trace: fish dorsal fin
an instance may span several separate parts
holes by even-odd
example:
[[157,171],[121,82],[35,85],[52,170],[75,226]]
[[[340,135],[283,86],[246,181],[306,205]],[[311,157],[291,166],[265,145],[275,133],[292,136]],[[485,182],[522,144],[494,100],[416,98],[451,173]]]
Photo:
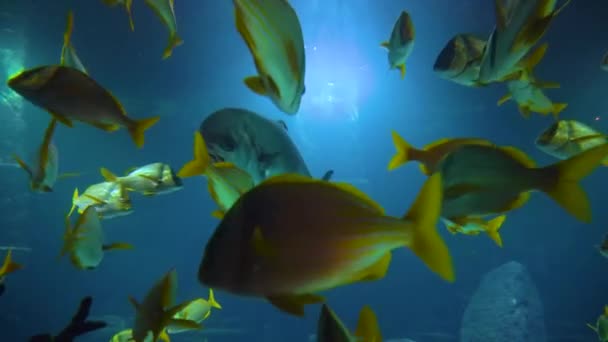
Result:
[[384,41],[380,43],[380,46],[386,49],[389,49],[390,45],[388,41]]
[[448,143],[448,142],[453,139],[449,138],[442,138],[435,141],[424,146],[423,149],[424,151],[428,151],[437,147],[438,146]]
[[382,206],[381,206],[375,201],[371,198],[365,193],[357,188],[353,185],[349,183],[344,182],[340,182],[332,183],[326,182],[326,184],[331,184],[342,190],[347,192],[361,200],[367,204],[367,206],[377,211],[380,215],[384,215],[384,210]]
[[138,169],[140,168],[136,166],[135,166],[128,168],[125,172],[125,176],[129,175],[129,174]]
[[355,333],[355,336],[361,338],[366,342],[382,342],[382,336],[378,324],[376,316],[372,309],[366,305],[361,309],[357,326]]
[[100,172],[103,178],[108,182],[114,182],[118,180],[118,177],[109,170],[109,169],[102,167],[101,169],[100,167]]
[[512,146],[503,146],[498,148],[515,159],[517,161],[523,165],[528,168],[535,168],[537,163],[533,160],[526,154],[522,151]]

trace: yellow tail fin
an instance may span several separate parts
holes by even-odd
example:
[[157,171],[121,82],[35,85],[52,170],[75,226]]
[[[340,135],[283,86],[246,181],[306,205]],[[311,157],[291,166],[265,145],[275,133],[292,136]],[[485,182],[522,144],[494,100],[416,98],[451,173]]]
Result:
[[217,308],[218,309],[222,309],[221,305],[215,300],[214,294],[212,289],[210,287],[209,292],[209,296],[208,300],[207,300],[211,307]]
[[581,221],[589,223],[592,217],[590,205],[587,195],[579,183],[584,178],[590,174],[596,168],[602,164],[603,159],[608,156],[608,144],[604,144],[593,148],[571,158],[543,168],[540,170],[547,176],[543,179],[550,179],[553,181],[540,187],[540,189],[545,192],[569,213]]
[[12,261],[12,251],[13,250],[9,249],[6,256],[3,264],[1,268],[0,269],[0,277],[2,277],[6,275],[15,271],[23,268],[23,266],[19,264]]
[[442,182],[440,173],[436,173],[427,179],[414,203],[404,218],[405,220],[412,221],[413,230],[411,243],[409,248],[433,271],[449,282],[453,282],[455,278],[451,257],[447,246],[437,231],[437,225],[440,215],[442,200]]
[[557,120],[559,116],[559,114],[569,105],[566,103],[554,103],[552,107],[552,113]]
[[144,132],[158,122],[158,120],[161,118],[157,116],[155,117],[149,118],[136,121],[135,124],[129,127],[129,132],[133,141],[134,141],[137,147],[139,148],[143,147],[144,143]]
[[163,53],[163,59],[165,59],[169,58],[172,54],[173,49],[183,44],[183,40],[179,37],[176,35],[174,35],[169,38],[169,42]]
[[408,157],[409,153],[407,152],[412,148],[410,144],[405,141],[396,131],[392,131],[392,137],[394,145],[396,149],[396,154],[393,156],[388,165],[388,170],[393,170],[405,163],[409,161]]
[[376,316],[372,309],[366,305],[361,309],[357,326],[355,333],[355,336],[362,339],[362,341],[377,342],[382,342],[382,336],[378,324]]
[[178,177],[185,178],[204,174],[211,163],[211,160],[209,155],[207,149],[204,139],[201,134],[201,133],[197,131],[194,137],[194,158],[191,162],[186,163],[178,173]]
[[78,188],[75,188],[74,192],[73,193],[72,201],[72,205],[70,210],[67,216],[69,218],[73,212],[77,205],[76,206],[76,201],[77,201],[79,197],[79,193]]
[[498,246],[502,248],[503,244],[502,239],[498,231],[501,227],[506,218],[505,214],[500,216],[496,217],[491,220],[487,222],[486,228],[485,230],[488,235]]
[[103,167],[99,169],[102,176],[105,180],[109,182],[113,182],[117,181],[118,177],[106,168]]

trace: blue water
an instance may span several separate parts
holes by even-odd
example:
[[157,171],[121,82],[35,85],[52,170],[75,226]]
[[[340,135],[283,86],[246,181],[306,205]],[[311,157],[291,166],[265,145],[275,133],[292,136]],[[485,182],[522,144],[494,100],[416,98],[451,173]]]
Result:
[[[208,290],[198,283],[196,274],[206,242],[218,222],[209,215],[215,207],[201,178],[186,179],[183,191],[152,198],[132,195],[135,214],[104,221],[108,241],[132,242],[134,250],[107,253],[101,266],[93,271],[77,271],[66,258],[58,259],[63,233],[63,219],[70,206],[72,192],[102,180],[98,170],[101,166],[120,172],[130,167],[162,160],[177,169],[192,158],[192,136],[202,120],[213,111],[227,106],[251,109],[269,118],[283,119],[313,174],[320,177],[327,169],[334,169],[336,180],[350,181],[384,206],[389,214],[404,214],[425,179],[413,163],[388,174],[386,166],[394,151],[389,130],[395,129],[415,146],[422,146],[443,137],[476,136],[522,149],[543,166],[556,161],[533,147],[534,138],[552,122],[550,117],[522,118],[512,102],[497,108],[496,102],[507,90],[503,84],[474,90],[436,77],[431,68],[440,49],[455,33],[470,32],[486,38],[494,24],[494,6],[491,0],[444,1],[290,0],[302,23],[307,50],[306,92],[300,112],[294,118],[281,113],[268,99],[254,94],[243,85],[242,78],[255,73],[253,61],[234,26],[233,4],[229,1],[175,1],[179,33],[184,42],[168,60],[160,60],[168,33],[142,1],[134,0],[135,32],[130,32],[124,10],[107,8],[99,1],[65,1],[3,0],[0,4],[0,30],[4,29],[0,49],[22,52],[15,63],[25,67],[58,63],[67,11],[74,9],[75,23],[72,41],[89,74],[114,93],[133,117],[161,116],[161,121],[146,133],[145,148],[137,150],[124,130],[109,134],[81,124],[72,129],[58,125],[55,137],[62,172],[81,172],[81,177],[62,180],[50,194],[30,194],[26,174],[11,163],[11,153],[24,154],[37,148],[50,115],[27,103],[19,109],[0,104],[0,245],[27,246],[31,251],[14,250],[13,259],[26,267],[6,279],[7,292],[0,299],[0,341],[22,341],[34,333],[57,332],[69,321],[83,295],[94,297],[91,315],[98,319],[113,315],[113,327],[82,338],[82,341],[107,341],[117,331],[130,327],[134,312],[126,297],[142,298],[153,283],[174,266],[179,278],[178,301],[207,296]],[[463,309],[485,273],[509,260],[517,260],[528,267],[543,300],[547,332],[553,341],[595,341],[595,336],[584,324],[594,322],[608,300],[608,265],[595,249],[606,230],[606,169],[600,169],[582,182],[592,203],[593,224],[580,224],[544,195],[536,192],[525,206],[509,214],[501,233],[505,245],[501,250],[486,236],[452,235],[440,228],[452,253],[458,279],[454,284],[444,283],[406,249],[395,251],[389,274],[381,281],[343,287],[327,293],[329,303],[348,326],[354,328],[360,308],[366,303],[376,311],[384,338],[408,337],[416,341],[457,341]],[[599,131],[608,132],[608,75],[597,66],[606,49],[604,2],[575,0],[555,20],[544,39],[550,48],[535,72],[540,79],[561,82],[561,88],[550,90],[549,98],[570,104],[561,117],[593,124]],[[305,341],[315,332],[318,306],[308,307],[305,319],[286,316],[264,301],[238,297],[219,291],[215,294],[224,310],[214,311],[204,326],[232,331],[209,336],[209,341]],[[388,71],[386,53],[378,44],[387,38],[400,10],[409,10],[418,33],[405,80],[400,79],[397,71]],[[172,341],[202,341],[201,332],[173,335]]]

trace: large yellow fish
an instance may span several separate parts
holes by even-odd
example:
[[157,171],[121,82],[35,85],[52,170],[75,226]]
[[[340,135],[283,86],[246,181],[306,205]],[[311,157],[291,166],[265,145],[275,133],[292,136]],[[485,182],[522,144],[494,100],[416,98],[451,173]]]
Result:
[[126,175],[121,177],[117,176],[105,168],[101,168],[101,173],[107,182],[117,182],[124,186],[128,191],[132,191],[140,193],[146,196],[150,196],[170,193],[182,189],[183,187],[181,179],[175,174],[170,166],[163,163],[157,162],[135,168]]
[[76,188],[73,194],[72,201],[72,206],[68,215],[71,215],[74,209],[78,208],[78,211],[81,215],[87,207],[93,206],[103,219],[107,219],[127,215],[133,212],[131,201],[127,191],[125,187],[118,183],[110,182],[105,182],[90,185],[81,196]]
[[435,172],[439,164],[444,157],[451,152],[465,145],[482,145],[491,146],[494,144],[487,140],[479,138],[459,138],[441,139],[423,147],[422,149],[418,149],[412,146],[395,131],[392,131],[393,142],[397,153],[393,156],[388,165],[388,170],[393,170],[410,161],[416,161],[420,162],[420,169],[425,175],[429,175]]
[[507,216],[501,215],[487,221],[477,217],[465,218],[461,222],[457,222],[447,219],[442,219],[448,231],[454,234],[459,233],[467,235],[477,235],[484,231],[499,247],[503,246],[502,238],[498,232]]
[[458,34],[451,39],[442,50],[438,56],[433,67],[434,72],[443,78],[465,86],[476,87],[480,85],[478,81],[480,69],[481,59],[486,46],[486,41],[470,34]]
[[333,183],[304,176],[287,174],[268,179],[243,195],[226,214],[208,242],[198,272],[199,281],[205,286],[230,292],[234,294],[264,298],[283,311],[302,317],[305,305],[325,301],[316,293],[356,282],[382,279],[389,268],[392,249],[408,247],[433,271],[447,281],[455,281],[449,250],[436,230],[441,204],[441,174],[435,174],[427,180],[409,211],[403,218],[387,216],[379,205],[362,192],[347,183]]
[[132,13],[131,9],[133,0],[102,0],[103,3],[108,6],[113,7],[117,5],[120,5],[124,7],[127,13],[129,20],[131,31],[134,31],[134,23],[132,17]]
[[532,74],[532,70],[542,58],[547,48],[548,44],[544,44],[537,49],[527,61],[527,66],[521,70],[520,75],[516,80],[508,81],[507,85],[509,92],[498,101],[499,106],[512,99],[517,103],[520,113],[527,119],[531,112],[539,113],[545,115],[552,113],[556,119],[560,112],[567,107],[567,103],[553,103],[543,92],[542,88],[559,88],[559,84],[554,82],[541,82]]
[[181,311],[191,303],[186,302],[176,305],[174,304],[177,287],[177,273],[173,268],[157,282],[154,285],[148,292],[140,304],[133,297],[129,297],[130,302],[134,307],[136,312],[134,325],[132,329],[132,337],[134,342],[144,342],[149,335],[152,334],[152,342],[156,342],[159,337],[167,342],[169,338],[166,334],[166,326],[173,325],[188,329],[200,329],[201,327],[198,323],[187,320],[173,318],[177,313]]
[[105,244],[105,238],[99,215],[93,207],[89,205],[79,217],[74,227],[72,227],[69,216],[66,216],[66,226],[63,238],[63,245],[60,255],[64,256],[66,253],[70,255],[70,259],[73,265],[82,270],[92,270],[98,267],[102,261],[104,256],[104,252],[112,250],[120,250],[131,249],[134,247],[128,243],[120,242]]
[[504,213],[519,207],[527,202],[531,190],[539,190],[547,194],[569,213],[582,222],[591,222],[591,208],[586,194],[579,182],[600,165],[602,160],[608,156],[608,144],[596,147],[567,160],[538,169],[531,159],[521,151],[512,147],[505,147],[474,145],[466,145],[446,156],[438,169],[443,179],[443,202],[441,216],[450,220]]
[[137,120],[128,117],[123,107],[113,95],[82,71],[70,67],[58,65],[48,65],[25,70],[8,80],[9,87],[35,105],[47,111],[56,119],[69,127],[73,126],[72,120],[80,121],[109,132],[117,130],[121,127],[126,127],[136,145],[141,148],[144,144],[144,132],[158,121],[159,117]]
[[227,162],[211,163],[211,158],[207,150],[206,144],[200,132],[196,131],[194,138],[194,159],[183,166],[181,170],[178,172],[178,176],[184,178],[199,175],[205,175],[207,178],[208,189],[211,196],[220,209],[212,213],[214,217],[221,218],[243,194],[253,188],[254,184],[252,177],[246,172],[237,167],[233,164]]
[[323,303],[317,325],[317,342],[355,342],[359,341],[368,342],[382,342],[382,336],[379,329],[376,316],[373,311],[369,306],[365,306],[361,309],[355,333],[352,335],[332,309]]
[[587,322],[587,326],[594,331],[597,335],[599,342],[608,342],[608,304],[604,308],[604,312],[598,318],[596,322],[595,326],[588,323]]
[[[212,308],[218,309],[222,309],[221,305],[216,301],[212,289],[209,289],[209,296],[207,300],[200,298],[191,301],[190,304],[180,311],[173,317],[176,319],[180,319],[193,321],[200,324],[204,320],[206,320],[210,316]],[[170,334],[175,334],[190,330],[179,326],[168,325],[167,332]]]
[[177,23],[174,8],[174,0],[145,0],[145,2],[154,12],[157,16],[167,28],[169,31],[169,39],[168,44],[163,53],[163,59],[170,57],[174,48],[183,44],[183,40],[177,35]]
[[233,0],[235,7],[235,19],[237,29],[247,46],[253,58],[258,75],[245,78],[245,83],[249,89],[260,95],[268,96],[281,111],[288,114],[296,114],[300,107],[301,99],[305,91],[305,57],[303,36],[298,16],[287,0]]
[[[603,145],[608,143],[608,136],[594,129],[587,125],[575,120],[560,120],[551,124],[547,129],[543,131],[535,141],[535,145],[542,151],[561,160],[570,158],[596,146]],[[608,158],[603,161],[604,165],[608,166]]]
[[415,29],[410,16],[408,12],[402,11],[394,25],[389,40],[381,43],[381,46],[388,50],[388,61],[391,69],[400,69],[401,78],[403,79],[406,73],[406,68],[405,64],[414,47],[415,37]]
[[61,54],[60,65],[71,67],[77,69],[86,74],[88,73],[77,54],[75,49],[71,42],[71,37],[73,29],[73,13],[71,10],[68,12],[66,28],[64,35],[64,40]]
[[569,4],[571,0],[567,0],[556,10],[557,0],[495,0],[496,18],[496,26],[489,38],[480,66],[479,83],[484,84],[512,79],[520,69],[518,65],[522,59],[544,35],[553,19]]

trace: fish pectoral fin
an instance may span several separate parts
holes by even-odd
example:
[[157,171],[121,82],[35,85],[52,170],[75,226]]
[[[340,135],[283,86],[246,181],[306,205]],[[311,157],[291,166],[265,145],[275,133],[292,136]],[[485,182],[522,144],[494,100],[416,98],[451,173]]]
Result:
[[166,59],[170,57],[172,54],[173,49],[183,44],[183,41],[176,33],[169,38],[168,46],[164,49],[162,59]]
[[268,93],[264,85],[262,78],[258,76],[251,76],[244,79],[244,82],[247,87],[254,92],[260,95],[267,95]]
[[86,197],[92,200],[98,204],[106,204],[106,201],[103,200],[95,196],[88,194],[84,193],[86,194],[81,195],[85,197]]
[[30,178],[31,178],[33,177],[33,173],[29,166],[18,156],[15,154],[12,155],[12,156],[15,161],[17,162],[20,167],[28,173]]
[[154,186],[158,186],[163,182],[161,182],[157,179],[151,176],[143,174],[140,174],[139,177],[143,178],[152,182],[156,185]]
[[363,340],[361,341],[379,342],[383,340],[378,323],[376,315],[370,307],[366,305],[362,308],[360,312],[358,321],[354,335]]
[[217,209],[218,210],[214,210],[211,214],[212,217],[222,220],[224,216],[224,211]]
[[94,122],[96,123],[90,123],[91,125],[107,132],[113,132],[119,129],[120,129],[120,125],[116,124],[110,124],[98,122]]
[[334,170],[329,170],[327,171],[326,171],[324,175],[323,175],[321,179],[324,181],[330,181],[334,173]]
[[503,96],[497,101],[497,105],[500,106],[504,104],[506,102],[512,99],[512,94],[510,93],[508,93]]
[[127,250],[135,248],[131,244],[123,242],[114,242],[114,243],[103,245],[102,248],[104,251],[117,250]]
[[528,21],[528,22],[521,31],[520,31],[515,40],[511,51],[517,51],[527,46],[533,45],[543,36],[552,20],[554,16],[553,14],[539,19],[534,18]]
[[291,295],[275,296],[267,297],[267,299],[271,304],[277,308],[282,311],[296,316],[303,317],[304,315],[304,309],[305,305],[321,303],[325,302],[325,298],[321,296],[312,294],[303,294],[299,295]]
[[587,327],[588,327],[596,333],[598,333],[598,327],[591,325],[590,323],[586,323]]
[[559,116],[559,115],[568,105],[567,103],[554,103],[552,106],[551,112],[554,116],[557,120]]
[[389,251],[379,260],[374,264],[361,272],[356,279],[352,279],[355,281],[373,281],[382,279],[386,274],[388,270],[391,260],[392,255]]
[[390,45],[388,41],[384,41],[380,43],[380,46],[386,49],[390,49],[389,48]]
[[49,112],[50,115],[55,119],[65,125],[71,128],[73,127],[73,123],[70,119],[66,117],[55,113]]
[[501,215],[494,218],[487,222],[484,228],[489,237],[500,247],[501,247],[502,249],[503,245],[502,239],[499,233],[499,229],[500,229],[506,217],[505,215]]
[[202,329],[202,325],[194,321],[185,319],[179,319],[171,318],[168,324],[178,327],[182,329],[195,330],[197,330]]
[[272,258],[276,258],[278,254],[276,248],[263,237],[262,231],[260,226],[255,226],[251,239],[252,245],[256,254],[260,256]]

